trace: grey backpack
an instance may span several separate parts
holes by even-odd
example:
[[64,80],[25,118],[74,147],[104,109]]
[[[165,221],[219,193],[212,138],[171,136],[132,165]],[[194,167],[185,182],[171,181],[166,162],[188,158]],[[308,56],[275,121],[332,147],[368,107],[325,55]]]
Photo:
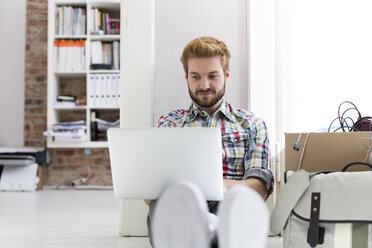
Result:
[[[275,234],[281,233],[284,228],[283,241],[283,248],[306,248],[304,247],[335,248],[339,247],[342,241],[342,247],[372,248],[372,171],[356,172],[345,172],[346,166],[342,172],[337,172],[309,173],[303,170],[295,172],[288,172],[288,180],[279,197],[271,216],[271,231]],[[372,165],[362,163],[372,167]]]

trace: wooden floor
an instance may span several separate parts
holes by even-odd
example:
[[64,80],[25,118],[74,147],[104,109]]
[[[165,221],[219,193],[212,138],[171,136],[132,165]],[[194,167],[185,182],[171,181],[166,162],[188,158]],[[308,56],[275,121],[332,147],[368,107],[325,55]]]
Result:
[[[118,229],[119,211],[119,200],[114,197],[113,191],[109,190],[42,190],[33,192],[0,192],[0,248],[39,248],[43,247],[60,248],[70,247],[89,248],[101,247],[108,248],[114,247],[137,248],[150,248],[147,238],[129,238],[119,237]],[[268,247],[273,248],[282,247],[280,238],[270,238],[268,241]]]

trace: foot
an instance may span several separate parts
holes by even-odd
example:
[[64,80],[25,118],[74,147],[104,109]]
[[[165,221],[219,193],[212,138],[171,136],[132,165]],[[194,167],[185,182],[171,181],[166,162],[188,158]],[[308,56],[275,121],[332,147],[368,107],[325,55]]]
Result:
[[209,236],[208,219],[207,215],[208,211],[206,202],[200,190],[192,183],[183,181],[169,186],[163,193],[157,203],[154,214],[153,231],[153,236],[154,246],[157,248],[209,248]]
[[265,248],[269,227],[269,214],[265,203],[261,196],[255,191],[247,186],[237,185],[227,192],[224,200],[221,204],[218,213],[219,219],[218,238],[219,248]]

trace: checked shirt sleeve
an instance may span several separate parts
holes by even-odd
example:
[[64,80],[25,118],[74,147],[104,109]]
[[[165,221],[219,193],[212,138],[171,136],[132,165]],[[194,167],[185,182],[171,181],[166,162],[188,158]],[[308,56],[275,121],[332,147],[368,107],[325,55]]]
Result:
[[175,110],[163,115],[158,119],[157,128],[177,127],[180,125],[182,116],[179,110]]
[[244,158],[245,166],[245,173],[242,179],[246,179],[252,177],[257,178],[261,180],[265,183],[267,190],[269,194],[272,192],[274,179],[273,174],[271,170],[271,155],[269,145],[268,133],[267,128],[265,123],[262,119],[258,118],[253,121],[251,128],[251,133],[248,146],[248,150],[245,154],[245,160]]

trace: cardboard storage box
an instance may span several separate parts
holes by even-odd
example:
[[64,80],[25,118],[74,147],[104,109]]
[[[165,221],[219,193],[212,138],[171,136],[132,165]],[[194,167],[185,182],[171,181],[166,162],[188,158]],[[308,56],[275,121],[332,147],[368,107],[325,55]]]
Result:
[[[337,133],[310,133],[305,149],[301,165],[301,168],[309,172],[324,171],[339,171],[351,162],[359,162],[366,158],[367,154],[367,151],[361,148],[361,146],[368,150],[368,142],[371,137],[372,139],[371,132],[341,132]],[[293,150],[294,145],[298,139],[300,134],[298,133],[285,133],[285,170],[298,170],[299,162],[302,151],[304,148],[304,143],[308,133],[302,133],[300,140],[300,151]],[[348,169],[348,171],[363,170],[369,170],[369,167],[358,165]],[[369,162],[369,156],[366,162]]]

